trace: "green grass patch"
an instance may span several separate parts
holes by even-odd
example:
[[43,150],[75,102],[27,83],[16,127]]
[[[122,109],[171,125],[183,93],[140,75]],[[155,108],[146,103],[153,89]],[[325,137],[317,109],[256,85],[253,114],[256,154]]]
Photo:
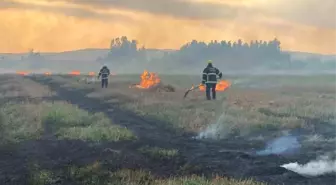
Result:
[[196,103],[194,102],[176,102],[176,99],[172,101],[156,100],[155,97],[151,100],[145,97],[137,102],[129,103],[123,105],[123,108],[134,112],[143,117],[153,117],[158,120],[162,120],[163,122],[158,121],[157,123],[160,127],[164,127],[172,131],[176,132],[181,130],[181,129],[189,131],[196,131],[200,130],[203,126],[208,125],[213,119],[216,114],[219,110],[215,108],[221,107],[221,104],[218,105],[217,102],[211,102],[201,101]]
[[37,171],[32,173],[29,178],[29,185],[48,185],[53,183],[54,181],[53,173],[50,171],[44,170],[40,170],[42,171]]
[[189,176],[172,178],[160,179],[154,177],[150,172],[145,171],[123,170],[119,171],[111,174],[111,178],[116,182],[111,184],[116,185],[266,185],[264,184],[255,182],[251,180],[237,180],[226,178],[221,177],[207,178],[194,175],[195,176]]
[[28,167],[29,169],[29,173],[27,181],[28,185],[49,185],[54,183],[58,180],[53,172],[49,170],[41,169],[41,167],[36,163],[32,164],[31,163]]
[[130,131],[125,128],[121,128],[117,126],[89,126],[85,127],[80,127],[62,128],[58,130],[57,135],[59,138],[72,139],[78,139],[97,142],[107,141],[111,141],[130,140],[135,139],[135,137]]
[[70,168],[65,171],[65,174],[66,178],[76,183],[88,185],[108,184],[109,178],[109,172],[103,169],[100,162],[96,162],[91,165],[86,166],[82,167],[73,166],[69,167]]
[[154,182],[158,185],[160,184],[161,185],[265,185],[264,183],[254,182],[256,181],[250,180],[237,180],[221,177],[216,177],[212,179],[208,179],[203,177],[195,176],[189,176],[191,177],[171,178],[173,179],[159,180],[158,180]]
[[112,123],[110,119],[102,113],[97,113],[93,114],[88,112],[68,103],[60,102],[51,103],[47,102],[43,102],[38,104],[27,103],[13,104],[7,104],[0,107],[0,144],[16,143],[27,140],[34,140],[39,139],[44,135],[54,135],[60,139],[77,139],[95,142],[110,141],[131,140],[136,139],[136,136],[130,131],[128,129]]
[[56,103],[49,105],[46,113],[42,120],[49,125],[57,137],[63,139],[79,139],[87,141],[99,142],[104,141],[108,141],[131,140],[136,139],[135,135],[130,131],[126,128],[121,127],[112,123],[103,113],[97,113],[93,114],[79,108],[73,105],[65,103]]
[[86,166],[80,167],[72,166],[62,172],[60,178],[64,178],[69,180],[73,183],[76,184],[95,185],[99,184],[114,185],[265,185],[265,184],[256,182],[252,180],[238,180],[232,179],[216,176],[212,178],[207,178],[195,175],[191,176],[180,177],[162,178],[158,178],[149,171],[141,170],[136,170],[122,169],[118,171],[114,172],[110,171],[103,166],[100,162],[94,162],[93,164]]
[[39,139],[44,131],[40,113],[42,109],[41,105],[31,104],[10,104],[12,103],[1,106],[0,111],[0,144],[4,144],[15,143],[27,140]]
[[178,150],[176,149],[166,149],[157,147],[153,147],[145,146],[138,149],[141,153],[148,155],[153,158],[162,159],[162,158],[169,159],[176,157],[178,154]]

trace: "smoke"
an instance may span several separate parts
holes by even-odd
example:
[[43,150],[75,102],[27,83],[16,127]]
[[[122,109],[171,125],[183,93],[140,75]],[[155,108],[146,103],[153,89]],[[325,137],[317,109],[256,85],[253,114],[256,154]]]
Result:
[[97,0],[93,1],[77,0],[60,0],[67,2],[71,4],[82,5],[88,5],[95,8],[104,9],[113,8],[127,10],[131,11],[144,12],[157,15],[162,15],[171,16],[179,18],[198,19],[214,19],[233,18],[238,16],[241,11],[248,12],[252,13],[257,10],[248,9],[244,7],[235,7],[228,4],[221,3],[207,2],[200,2],[180,0],[138,0],[137,1],[131,0],[115,1]]
[[198,136],[195,137],[195,139],[204,139],[208,138],[213,139],[219,138],[220,136],[218,132],[219,129],[220,131],[220,125],[218,124],[214,124],[210,125],[205,131],[200,132]]
[[[284,49],[330,53],[335,53],[334,44],[330,39],[335,38],[336,32],[328,27],[316,27],[312,25],[303,25],[290,22],[275,16],[264,16],[258,11],[254,13],[242,6],[234,8],[228,5],[218,5],[199,3],[183,3],[179,0],[175,0],[177,6],[168,6],[166,1],[141,0],[141,2],[127,1],[76,1],[80,6],[63,2],[61,7],[56,4],[46,0],[43,4],[39,3],[14,4],[2,3],[0,14],[0,48],[1,52],[24,52],[31,48],[35,48],[42,52],[47,51],[60,51],[84,48],[105,48],[109,46],[110,39],[116,37],[124,35],[139,41],[140,45],[144,45],[149,48],[178,48],[183,44],[194,39],[208,42],[212,40],[235,40],[240,38],[247,42],[251,40],[266,40],[273,39],[275,34],[281,42]],[[92,6],[100,2],[101,6]],[[140,3],[146,1],[154,3]],[[289,15],[285,12],[280,14]],[[293,10],[289,8],[284,10]]]
[[296,137],[292,136],[283,136],[281,137],[276,139],[268,143],[267,144],[265,149],[260,151],[257,151],[256,154],[259,155],[282,154],[289,154],[294,152],[298,150],[301,146]]
[[315,160],[314,160],[302,165],[297,163],[297,162],[281,165],[281,167],[286,168],[286,169],[297,173],[301,175],[310,177],[317,176],[325,174],[334,173],[336,172],[336,160],[332,160],[329,156],[322,156]]
[[206,128],[206,129],[198,134],[199,135],[193,138],[198,139],[220,139],[226,137],[232,130],[234,126],[235,128],[235,124],[223,124],[225,121],[227,115],[224,111],[217,120]]

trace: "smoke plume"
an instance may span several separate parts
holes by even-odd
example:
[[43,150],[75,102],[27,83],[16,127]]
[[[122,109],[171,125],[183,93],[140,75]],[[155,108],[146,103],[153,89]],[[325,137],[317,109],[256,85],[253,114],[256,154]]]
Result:
[[6,53],[25,52],[32,47],[42,52],[58,52],[88,48],[105,48],[109,46],[111,38],[119,37],[124,35],[135,39],[148,48],[177,49],[182,45],[194,39],[207,42],[214,40],[234,40],[241,39],[248,42],[252,40],[273,40],[275,36],[281,41],[283,49],[327,53],[335,53],[335,38],[334,0],[324,0],[323,5],[315,0],[298,0],[294,3],[288,0],[269,3],[253,0],[247,5],[247,1],[237,1],[223,0],[219,3],[214,1],[158,0],[140,0],[136,1],[126,0],[120,1],[92,0],[0,0],[0,51]]
[[297,173],[301,175],[310,177],[322,175],[336,172],[336,160],[332,160],[329,156],[322,156],[317,159],[309,162],[306,164],[298,164],[297,162],[285,164],[280,167],[286,168],[286,169]]
[[[224,121],[226,115],[224,111],[217,120],[206,128],[206,129],[198,134],[199,135],[194,138],[199,139],[219,139],[224,137],[228,135],[230,132],[232,128],[229,128],[231,126],[228,124],[222,124]],[[227,126],[228,128],[226,128]]]
[[260,151],[257,151],[256,154],[259,155],[282,154],[287,154],[292,153],[298,150],[301,146],[296,137],[292,136],[283,136],[281,137],[276,139],[272,141],[267,144],[265,149]]

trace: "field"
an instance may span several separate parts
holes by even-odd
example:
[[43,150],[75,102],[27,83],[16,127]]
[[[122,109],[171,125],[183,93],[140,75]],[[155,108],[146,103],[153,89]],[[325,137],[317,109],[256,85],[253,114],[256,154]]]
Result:
[[[37,185],[58,184],[71,184],[146,185],[251,185],[274,184],[335,184],[335,101],[336,81],[334,75],[306,76],[228,76],[224,78],[232,82],[232,86],[223,92],[218,92],[217,101],[206,101],[204,92],[195,90],[183,99],[184,92],[194,84],[199,84],[199,76],[160,76],[162,85],[171,85],[176,91],[171,92],[154,88],[148,89],[130,88],[131,84],[140,83],[139,75],[112,76],[108,89],[101,89],[99,82],[86,83],[84,76],[49,76],[35,75],[29,76],[1,75],[0,83],[0,183],[8,185],[21,184]],[[316,164],[314,169],[310,164]]]

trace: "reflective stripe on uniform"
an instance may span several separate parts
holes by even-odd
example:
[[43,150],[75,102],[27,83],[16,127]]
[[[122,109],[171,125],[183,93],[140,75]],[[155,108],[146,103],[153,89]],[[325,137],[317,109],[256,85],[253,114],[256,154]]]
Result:
[[204,83],[209,84],[213,84],[218,82],[216,81],[207,81]]
[[203,75],[208,75],[206,76],[213,75],[218,75],[215,73],[203,73]]
[[206,73],[207,77],[206,81],[209,81],[209,76],[213,75],[216,76],[218,74],[214,73]]

